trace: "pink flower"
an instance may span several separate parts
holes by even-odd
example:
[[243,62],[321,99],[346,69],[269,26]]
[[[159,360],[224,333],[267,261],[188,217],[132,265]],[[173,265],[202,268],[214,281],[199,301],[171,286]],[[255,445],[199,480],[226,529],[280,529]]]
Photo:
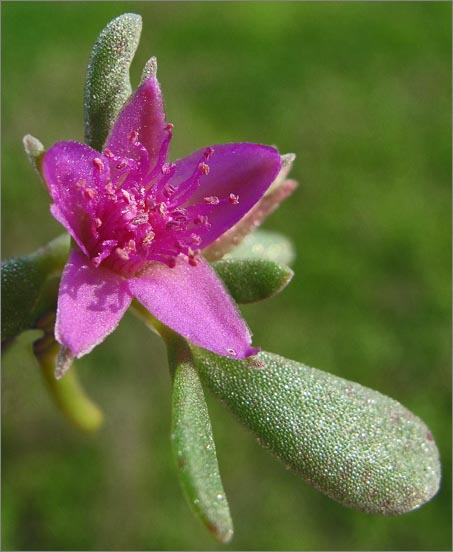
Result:
[[155,317],[193,343],[221,355],[242,358],[255,354],[258,350],[251,347],[251,333],[215,273],[199,253],[239,221],[259,200],[277,176],[281,167],[281,157],[275,148],[249,143],[216,145],[198,151],[173,163],[167,163],[167,154],[172,134],[172,125],[166,123],[160,87],[155,76],[150,76],[138,88],[122,110],[108,138],[103,153],[76,142],[59,142],[44,154],[42,170],[52,200],[51,213],[68,231],[75,242],[61,279],[55,329],[56,340],[74,356],[80,357],[89,352],[114,330],[134,297]]

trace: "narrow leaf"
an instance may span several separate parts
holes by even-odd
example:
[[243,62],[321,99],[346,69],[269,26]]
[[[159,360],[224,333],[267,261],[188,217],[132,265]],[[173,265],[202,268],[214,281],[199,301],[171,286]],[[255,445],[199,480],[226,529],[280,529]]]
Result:
[[172,428],[172,444],[181,485],[189,504],[196,515],[218,540],[225,543],[230,541],[233,535],[233,527],[228,504],[220,476],[212,430],[206,403],[198,374],[192,364],[190,351],[183,340],[176,338],[169,342],[169,351],[170,367],[173,373]]
[[278,264],[272,261],[263,259],[230,259],[216,262],[212,265],[215,270],[236,302],[241,303],[249,303],[259,301],[273,296],[283,290],[291,279],[294,273],[290,268]]
[[260,442],[275,453],[285,464],[325,494],[347,506],[371,513],[390,515],[402,514],[420,506],[432,498],[439,488],[440,470],[438,451],[432,435],[424,423],[398,402],[363,386],[270,353],[261,353],[251,361],[236,361],[215,355],[207,351],[193,348],[194,359],[201,378],[258,437]]
[[129,68],[138,45],[142,27],[142,21],[140,16],[132,13],[126,13],[114,19],[103,29],[93,47],[87,71],[84,95],[85,133],[86,142],[95,149],[101,150],[109,132],[119,112],[131,93],[131,87],[129,75]]

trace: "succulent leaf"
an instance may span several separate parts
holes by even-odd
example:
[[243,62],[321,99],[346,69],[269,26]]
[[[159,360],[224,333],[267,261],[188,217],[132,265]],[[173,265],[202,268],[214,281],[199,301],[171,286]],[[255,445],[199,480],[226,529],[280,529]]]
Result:
[[100,151],[117,116],[132,91],[129,76],[129,68],[138,45],[142,27],[142,19],[138,14],[126,13],[112,20],[101,32],[93,47],[88,66],[84,94],[85,136],[87,144]]
[[201,378],[219,398],[227,404],[241,421],[255,433],[261,443],[275,453],[283,463],[328,496],[347,506],[374,514],[397,515],[413,510],[432,498],[438,490],[440,478],[439,454],[431,433],[423,422],[398,402],[363,386],[270,353],[261,353],[255,357],[255,367],[252,360],[238,361],[220,357],[201,349],[193,348],[195,364]]
[[172,424],[172,444],[181,486],[190,506],[199,519],[218,540],[225,543],[230,541],[233,535],[233,528],[227,500],[220,476],[211,424],[199,376],[192,363],[190,351],[182,339],[175,337],[168,341],[170,365],[173,375]]

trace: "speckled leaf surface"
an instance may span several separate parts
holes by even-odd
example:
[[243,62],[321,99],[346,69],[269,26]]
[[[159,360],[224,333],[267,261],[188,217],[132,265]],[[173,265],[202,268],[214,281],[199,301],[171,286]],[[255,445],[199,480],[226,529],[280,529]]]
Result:
[[273,296],[283,290],[290,281],[294,273],[290,268],[281,265],[273,261],[264,259],[229,259],[216,262],[212,265],[218,275],[222,280],[232,297],[239,303],[250,303],[259,301]]
[[228,504],[220,476],[212,430],[206,403],[198,374],[192,364],[189,357],[180,362],[170,362],[174,377],[173,382],[172,417],[172,442],[179,478],[185,495],[193,511],[206,527],[222,542],[229,542],[233,535],[233,527]]
[[119,112],[131,93],[131,87],[129,75],[129,68],[139,42],[142,26],[142,20],[139,15],[127,13],[112,20],[101,32],[93,47],[88,66],[84,94],[85,138],[88,145],[100,151]]
[[438,450],[429,429],[422,421],[395,400],[360,385],[270,353],[261,352],[253,363],[222,358],[204,350],[193,348],[194,359],[201,378],[219,398],[227,404],[241,421],[255,433],[262,444],[271,450],[289,467],[325,494],[347,506],[371,513],[387,515],[398,515],[418,507],[433,497],[439,488],[440,470]]
[[[44,247],[29,255],[6,260],[1,265],[2,317],[2,325],[1,336],[2,342],[13,338],[21,332],[32,328],[37,318],[46,308],[46,304],[40,304],[41,300],[45,300],[45,286],[50,277],[62,270],[68,254],[70,241],[68,234],[64,234],[50,242]],[[48,297],[51,303],[56,303],[56,294],[54,298]]]

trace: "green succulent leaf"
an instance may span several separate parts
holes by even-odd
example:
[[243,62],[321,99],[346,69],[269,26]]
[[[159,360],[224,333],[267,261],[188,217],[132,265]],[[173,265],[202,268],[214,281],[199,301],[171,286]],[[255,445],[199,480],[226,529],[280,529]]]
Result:
[[213,267],[236,302],[241,303],[249,303],[259,301],[273,296],[283,290],[290,281],[294,273],[290,268],[280,265],[273,261],[264,259],[228,259],[213,263]]
[[293,261],[295,257],[294,249],[290,240],[280,233],[261,229],[248,234],[238,246],[224,257],[224,259],[263,259],[272,261],[284,265],[290,265]]
[[64,234],[30,255],[10,259],[3,262],[1,268],[2,304],[2,327],[1,334],[2,342],[13,338],[23,331],[33,328],[38,317],[47,309],[56,304],[56,288],[52,279],[59,276],[68,256],[70,240],[68,234]]
[[432,498],[439,488],[440,468],[438,451],[431,433],[423,422],[398,402],[363,386],[264,351],[250,361],[237,361],[218,356],[205,350],[193,348],[195,364],[202,380],[229,406],[239,419],[257,435],[260,442],[276,454],[284,464],[328,496],[349,507],[375,514],[398,515],[418,507]]
[[129,75],[129,69],[139,42],[142,26],[142,20],[140,16],[132,13],[126,13],[112,20],[101,32],[93,47],[88,66],[84,94],[85,138],[87,143],[92,147],[100,151],[116,118],[124,104],[131,94],[131,87]]
[[181,486],[190,506],[196,515],[218,540],[225,543],[230,541],[233,535],[233,528],[227,500],[220,476],[211,425],[202,387],[196,370],[193,365],[190,351],[185,341],[169,333],[173,337],[168,341],[170,366],[173,376],[172,425],[172,444]]

